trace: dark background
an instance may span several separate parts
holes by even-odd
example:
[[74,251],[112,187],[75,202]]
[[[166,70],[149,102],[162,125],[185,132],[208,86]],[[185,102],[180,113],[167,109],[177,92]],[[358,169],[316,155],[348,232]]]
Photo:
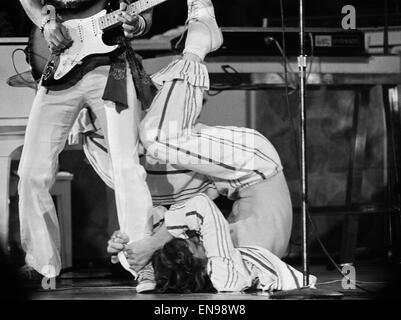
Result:
[[[336,0],[332,1],[312,0],[305,0],[306,27],[332,27],[337,28],[341,27],[341,21],[342,17],[341,10],[344,5],[355,5],[357,18],[357,28],[377,26],[382,26],[384,21],[384,0]],[[218,21],[221,26],[253,27],[262,26],[263,19],[267,17],[269,27],[280,26],[280,0],[217,0],[214,4]],[[25,14],[18,0],[2,1],[0,5],[0,36],[28,36],[31,24]],[[149,36],[164,32],[185,23],[186,15],[186,0],[170,0],[155,9],[153,26]],[[285,21],[287,26],[298,26],[298,0],[283,0]],[[389,25],[401,24],[401,2],[397,0],[388,0]]]

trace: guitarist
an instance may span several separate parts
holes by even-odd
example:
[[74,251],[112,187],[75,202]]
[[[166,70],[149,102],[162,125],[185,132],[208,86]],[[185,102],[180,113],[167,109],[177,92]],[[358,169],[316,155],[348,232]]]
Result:
[[[108,142],[113,176],[115,180],[116,201],[120,228],[133,239],[139,240],[146,236],[147,214],[152,208],[151,197],[145,180],[146,174],[138,159],[138,126],[140,107],[146,108],[153,97],[151,83],[144,71],[138,58],[132,50],[129,41],[148,33],[152,20],[152,9],[138,15],[131,15],[126,12],[127,4],[116,0],[19,0],[30,19],[41,30],[51,52],[57,54],[70,46],[72,41],[66,28],[60,22],[70,19],[90,17],[105,8],[116,9],[120,8],[119,20],[122,25],[121,33],[116,39],[123,49],[117,55],[97,57],[84,64],[77,75],[61,86],[45,87],[40,85],[33,103],[26,131],[25,140],[18,172],[20,179],[18,188],[20,198],[19,205],[22,246],[26,254],[25,259],[26,265],[21,268],[21,276],[34,280],[42,275],[49,278],[56,277],[61,271],[59,226],[53,201],[49,191],[54,181],[57,168],[59,154],[63,150],[69,131],[83,106],[88,106],[94,118],[98,119],[105,131],[106,138]],[[49,16],[47,11],[42,9],[44,5],[52,5],[55,9],[57,17]],[[126,258],[122,255],[120,262]],[[135,276],[134,270],[129,270]],[[125,263],[127,271],[129,266]]]

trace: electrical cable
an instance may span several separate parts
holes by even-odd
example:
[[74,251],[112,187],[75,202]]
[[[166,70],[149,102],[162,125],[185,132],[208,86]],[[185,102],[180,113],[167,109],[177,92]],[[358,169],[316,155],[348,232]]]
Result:
[[[223,84],[215,83],[211,85],[207,93],[210,96],[215,96],[219,94],[225,90],[262,90],[267,88],[269,86],[266,84],[249,84],[245,83],[241,75],[235,68],[230,65],[222,65],[221,68],[223,70],[223,74],[226,75],[226,80]],[[235,78],[231,77],[235,74]]]
[[[275,38],[271,38],[277,47],[281,54],[283,61],[284,71],[285,93],[286,106],[290,124],[292,129],[295,149],[296,153],[296,157],[298,166],[298,170],[300,170],[299,165],[299,153],[295,126],[293,122],[293,117],[290,106],[289,97],[290,94],[288,90],[289,85],[288,76],[288,69],[290,69],[293,75],[295,74],[290,65],[287,57],[286,50],[286,46],[285,35],[286,29],[284,15],[284,11],[283,0],[280,0],[280,7],[281,27],[281,31],[283,47],[281,47],[279,42]],[[297,89],[297,84],[292,88],[294,93]],[[291,246],[287,254],[287,258],[291,252]],[[290,239],[290,246],[294,245],[293,244]]]
[[15,61],[15,54],[20,51],[22,51],[26,56],[26,52],[22,49],[20,48],[16,48],[12,53],[12,62],[13,68],[16,73],[16,74],[26,85],[30,87],[37,84],[36,81],[29,81],[22,76],[23,72],[21,72],[17,69]]
[[[297,136],[295,126],[293,120],[294,118],[290,107],[288,87],[288,71],[287,67],[288,59],[286,54],[285,35],[286,28],[285,24],[283,0],[280,0],[280,9],[281,23],[282,41],[283,45],[282,49],[280,45],[274,38],[274,42],[278,48],[282,55],[283,60],[284,64],[284,74],[286,101],[286,106],[290,124],[291,124],[291,129],[293,133],[294,144],[295,148],[297,164],[298,166],[298,170],[300,170],[300,166],[299,161],[300,157],[299,152],[299,147],[297,141]],[[294,73],[291,67],[290,66],[290,70]]]
[[[287,87],[286,94],[288,96],[292,95],[298,88],[298,84],[297,81],[293,80],[291,82],[291,86],[290,85],[288,78],[288,68],[295,79],[296,75],[295,71],[292,68],[288,60],[285,49],[284,49],[276,39],[272,37],[269,37],[268,40],[274,43],[280,52],[281,55],[283,59],[284,75],[284,81],[286,85],[287,83],[286,89]],[[291,87],[291,89],[292,89],[291,93],[288,93],[288,87]]]
[[314,57],[314,46],[313,37],[312,33],[309,32],[308,34],[310,41],[311,54],[310,58],[309,71],[306,78],[308,83],[308,81],[310,76],[312,72]]
[[343,277],[348,281],[355,284],[356,287],[368,293],[375,293],[375,292],[362,287],[358,285],[357,281],[351,279],[346,275],[344,274],[338,265],[332,257],[324,245],[321,239],[317,228],[312,218],[311,217],[309,210],[307,210],[307,215],[313,230],[313,232],[321,248],[327,257],[333,265],[335,268],[341,275]]
[[[375,285],[383,284],[381,285],[387,284],[387,282],[379,281],[380,282],[370,281],[354,281],[355,283],[366,284],[377,284]],[[322,282],[317,282],[316,285],[326,285],[335,283],[344,281],[341,279],[336,279],[334,280]]]
[[[285,33],[286,29],[285,24],[284,15],[283,0],[280,0],[280,10],[281,22],[282,40],[283,46],[282,55],[284,59],[284,72],[285,86],[286,104],[289,112],[290,112],[290,108],[288,92],[288,78],[287,61],[286,48],[285,37]],[[290,115],[290,120],[291,122],[292,118]],[[276,44],[278,44],[276,40]],[[278,47],[280,48],[279,44]]]

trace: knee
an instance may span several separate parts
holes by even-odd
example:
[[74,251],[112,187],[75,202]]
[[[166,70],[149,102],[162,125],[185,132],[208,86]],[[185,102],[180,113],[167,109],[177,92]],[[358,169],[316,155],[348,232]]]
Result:
[[257,150],[259,154],[262,154],[270,158],[269,162],[266,162],[266,166],[269,167],[268,163],[272,160],[278,167],[282,166],[280,157],[275,147],[264,135],[257,131],[253,129],[246,129],[248,133],[245,137],[246,141],[244,142],[247,146],[253,148],[251,149]]
[[140,124],[139,131],[140,139],[143,145],[146,149],[153,145],[157,143],[164,143],[172,139],[177,139],[181,138],[187,134],[183,131],[180,124],[176,121],[166,120],[162,123],[162,120],[156,116],[148,115],[142,120]]
[[27,167],[23,166],[18,169],[19,182],[18,187],[19,191],[25,188],[43,188],[51,186],[54,179],[54,174],[48,170],[37,168]]

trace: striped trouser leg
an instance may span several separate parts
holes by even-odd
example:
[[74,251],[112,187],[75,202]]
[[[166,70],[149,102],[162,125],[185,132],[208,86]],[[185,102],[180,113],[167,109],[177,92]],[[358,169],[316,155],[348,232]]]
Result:
[[[142,121],[140,131],[141,140],[150,155],[155,158],[183,168],[191,170],[220,179],[231,180],[237,180],[255,176],[259,179],[276,174],[281,168],[280,160],[276,151],[269,141],[256,131],[250,129],[233,127],[208,126],[196,123],[202,108],[204,90],[206,89],[202,82],[207,75],[206,67],[198,63],[189,63],[185,61],[181,67],[182,72],[177,72],[174,67],[167,67],[161,82],[161,87],[146,116]],[[194,76],[200,73],[205,77],[200,80]],[[171,73],[170,77],[165,75]]]

